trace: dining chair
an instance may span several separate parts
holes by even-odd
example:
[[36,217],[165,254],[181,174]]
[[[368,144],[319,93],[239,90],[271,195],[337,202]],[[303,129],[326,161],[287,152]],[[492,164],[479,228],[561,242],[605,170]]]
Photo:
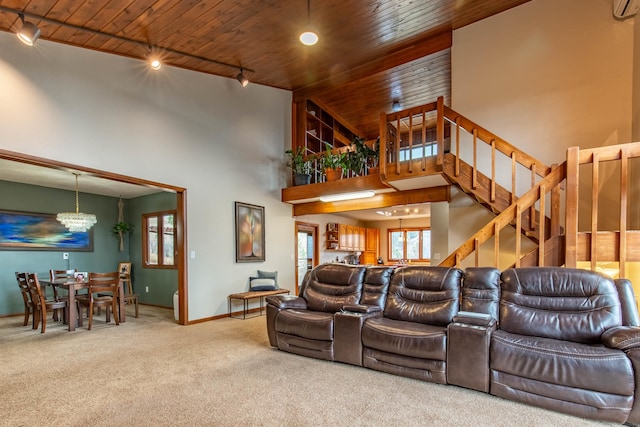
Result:
[[[19,286],[23,300],[24,304],[24,319],[23,326],[28,326],[30,316],[32,316],[34,311],[28,284],[27,277],[27,273],[23,273],[15,272],[15,276]],[[33,320],[35,321],[35,317]]]
[[[106,273],[96,273],[90,272],[88,276],[88,290],[87,294],[79,295],[75,298],[80,307],[83,306],[88,308],[88,330],[92,330],[93,308],[105,307],[106,315],[106,321],[108,324],[112,313],[115,319],[116,325],[119,325],[119,316],[117,310],[117,302],[119,290],[119,271]],[[79,318],[79,324],[82,325],[82,315]]]
[[133,303],[135,307],[135,317],[138,318],[139,316],[139,295],[134,293],[132,289],[131,270],[131,262],[120,262],[118,265],[118,271],[120,275],[120,279],[123,284],[124,293],[123,297],[125,304],[129,304]]
[[[51,269],[49,272],[51,282],[58,280],[75,280],[75,275],[76,269],[59,270]],[[67,300],[68,296],[66,294],[58,295],[59,288],[57,286],[53,286],[53,298],[56,300]],[[56,316],[53,320],[58,320]],[[78,291],[75,292],[78,294]]]
[[27,281],[33,305],[33,314],[34,318],[33,329],[36,329],[41,322],[41,333],[45,333],[46,327],[46,315],[47,311],[57,311],[62,310],[64,321],[67,317],[68,303],[64,300],[46,299],[43,291],[36,274],[27,273]]

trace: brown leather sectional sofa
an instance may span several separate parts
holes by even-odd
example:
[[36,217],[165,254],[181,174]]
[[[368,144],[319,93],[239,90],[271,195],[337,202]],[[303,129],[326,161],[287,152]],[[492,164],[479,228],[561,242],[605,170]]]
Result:
[[433,266],[375,267],[324,264],[308,272],[300,290],[300,296],[272,296],[267,298],[267,327],[270,344],[284,351],[321,359],[346,363],[422,380],[465,387],[513,400],[590,419],[635,424],[640,424],[640,322],[631,283],[625,279],[614,280],[592,271],[554,267],[508,269],[502,272],[493,268],[469,268],[465,270]]

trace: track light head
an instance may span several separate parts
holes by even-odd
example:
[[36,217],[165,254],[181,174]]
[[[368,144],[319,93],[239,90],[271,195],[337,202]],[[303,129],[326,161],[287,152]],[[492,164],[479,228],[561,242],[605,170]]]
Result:
[[236,77],[237,81],[238,80],[242,87],[246,87],[248,85],[249,81],[246,77],[243,72],[243,69],[241,68],[239,73]]
[[33,46],[35,44],[41,33],[41,31],[37,25],[24,19],[24,14],[20,13],[19,16],[22,22],[22,26],[16,33],[19,40],[23,43],[29,46]]

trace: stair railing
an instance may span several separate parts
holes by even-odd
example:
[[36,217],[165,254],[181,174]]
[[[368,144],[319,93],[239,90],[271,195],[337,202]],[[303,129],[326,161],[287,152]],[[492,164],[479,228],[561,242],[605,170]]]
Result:
[[[640,262],[640,214],[637,199],[640,195],[640,142],[616,145],[581,150],[577,147],[569,148],[567,154],[566,244],[566,267],[577,267],[579,262],[588,263],[590,269],[604,271],[614,276],[623,277],[630,277],[628,264]],[[585,214],[579,224],[579,206],[590,206],[590,218]],[[636,199],[635,205],[629,202]]]
[[[514,255],[515,259],[514,266],[519,267],[523,256],[522,245],[523,213],[538,203],[540,212],[546,212],[546,194],[559,192],[560,187],[566,178],[566,161],[560,165],[552,167],[550,172],[540,181],[501,213],[453,252],[438,265],[443,266],[460,267],[463,260],[475,252],[474,266],[480,266],[480,258],[481,246],[490,239],[494,238],[493,247],[487,251],[493,251],[493,263],[495,267],[500,268],[500,234],[503,229],[511,226],[515,226],[515,248]],[[537,265],[542,266],[546,264],[547,247],[545,249],[546,222],[540,220],[538,230],[538,256]],[[552,218],[557,218],[559,214],[559,204],[555,204],[555,197],[550,197],[552,205],[550,209]],[[557,221],[552,220],[552,229],[550,233],[552,237],[559,235],[561,231]]]

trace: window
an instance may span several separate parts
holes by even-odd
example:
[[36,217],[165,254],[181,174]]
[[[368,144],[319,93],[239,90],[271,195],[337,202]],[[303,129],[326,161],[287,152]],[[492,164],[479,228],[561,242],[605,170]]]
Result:
[[143,214],[143,243],[144,265],[147,268],[176,268],[175,256],[175,211],[166,211],[162,212]]
[[[423,149],[422,145],[414,145],[411,150],[407,147],[401,148],[399,153],[400,161],[406,161],[410,160],[410,153],[411,151],[411,159],[421,159],[423,156]],[[437,143],[427,143],[424,147],[424,157],[437,156]]]
[[391,229],[388,231],[389,251],[388,259],[393,260],[429,261],[431,256],[430,251],[431,247],[430,236],[430,228],[406,228],[404,229]]

